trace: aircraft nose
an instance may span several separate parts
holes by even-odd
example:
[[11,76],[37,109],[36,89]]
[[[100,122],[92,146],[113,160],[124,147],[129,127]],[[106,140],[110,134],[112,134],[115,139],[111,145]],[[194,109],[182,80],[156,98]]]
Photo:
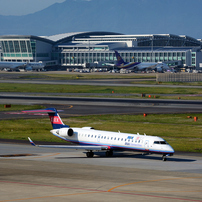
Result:
[[173,153],[175,152],[173,148],[170,146],[170,152]]

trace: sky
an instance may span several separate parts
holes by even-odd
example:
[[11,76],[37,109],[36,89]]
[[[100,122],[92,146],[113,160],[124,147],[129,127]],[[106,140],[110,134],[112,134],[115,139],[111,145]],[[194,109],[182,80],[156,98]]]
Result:
[[[52,19],[51,25],[49,21],[43,29],[34,29],[38,31],[31,34],[40,35],[52,35],[57,33],[81,31],[88,31],[93,29],[99,31],[98,22],[102,22],[101,27],[102,31],[112,31],[127,34],[168,34],[187,35],[196,38],[202,38],[202,29],[201,25],[202,13],[202,0],[121,0],[114,0],[106,10],[105,8],[105,4],[96,4],[102,6],[103,11],[108,10],[107,16],[103,12],[97,17],[97,13],[93,11],[98,8],[93,4],[84,8],[82,7],[75,7],[75,1],[87,1],[92,2],[97,0],[71,0],[71,1],[57,6],[62,10],[62,13],[56,12],[58,15],[53,17],[54,11],[52,10],[51,13],[41,12],[41,16],[46,15]],[[56,3],[62,3],[67,0],[0,0],[0,15],[3,15],[2,19],[5,18],[9,22],[9,18],[3,16],[18,16],[30,14],[40,11]],[[20,20],[20,26],[11,24],[6,28],[4,29],[6,20],[2,20],[0,23],[2,30],[1,34],[15,34],[31,32],[31,29],[27,30],[27,27],[24,27]],[[124,20],[125,24],[120,27],[119,20]],[[89,22],[92,24],[91,29],[89,29]],[[64,20],[67,18],[71,19],[69,22]],[[68,7],[67,3],[68,3],[74,8]],[[91,6],[96,9],[90,11]],[[61,25],[56,21],[59,21],[64,23]],[[32,19],[34,27],[36,24],[33,19]],[[105,18],[104,24],[101,20]],[[76,20],[80,17],[83,20]],[[105,0],[105,2],[110,2],[110,0]],[[16,20],[20,18],[12,17]],[[115,23],[105,23],[107,21]],[[132,17],[130,18],[128,14],[131,14]],[[72,24],[71,20],[76,22]],[[116,15],[116,19],[112,17]],[[70,15],[70,16],[64,14],[66,13]],[[78,13],[74,12],[75,9]],[[114,2],[119,2],[115,4]],[[63,7],[67,6],[67,8]]]
[[39,11],[46,8],[55,3],[61,3],[65,1],[66,0],[0,0],[0,15],[15,15],[19,16],[21,15],[25,15]]

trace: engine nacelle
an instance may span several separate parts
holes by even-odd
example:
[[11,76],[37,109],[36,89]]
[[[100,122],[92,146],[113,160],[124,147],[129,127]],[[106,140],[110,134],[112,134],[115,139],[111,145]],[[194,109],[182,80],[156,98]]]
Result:
[[58,129],[60,130],[58,131],[60,136],[69,136],[69,137],[73,136],[74,132],[73,129],[69,128],[60,128],[62,129]]
[[95,129],[92,127],[82,127],[82,129],[86,129],[90,130],[91,129]]

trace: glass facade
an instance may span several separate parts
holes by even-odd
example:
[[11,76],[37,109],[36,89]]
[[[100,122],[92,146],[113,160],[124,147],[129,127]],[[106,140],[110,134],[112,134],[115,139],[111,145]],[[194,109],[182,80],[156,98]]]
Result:
[[192,52],[191,56],[192,54],[192,62],[191,60],[192,66],[194,66],[195,68],[196,64],[196,52]]
[[[172,51],[160,52],[146,52],[148,51],[142,52],[144,51],[138,52],[139,51],[129,52],[125,51],[123,52],[119,51],[119,53],[124,60],[124,61],[129,62],[169,62],[169,60],[171,64],[175,62],[176,61],[181,61],[183,65],[186,65],[186,51],[174,52],[176,51],[170,52]],[[111,62],[116,61],[115,53],[106,51],[104,52],[92,52],[94,53],[88,52],[63,52],[61,55],[60,59],[61,65],[67,66],[70,65],[82,65],[85,63],[92,63],[96,62],[107,61]]]
[[37,51],[36,49],[37,41],[32,39],[9,39],[6,40],[1,40],[0,43],[1,48],[2,46],[2,51],[3,53],[2,58],[11,61],[9,60],[16,61],[36,61],[36,58],[44,58],[46,61],[46,58],[49,58],[50,52],[44,53],[37,52],[37,55],[36,52]]
[[14,58],[18,58],[25,57],[25,58],[29,57],[29,58],[34,56],[35,51],[36,41],[33,41],[20,39],[18,40],[2,40],[0,41],[3,52],[3,57],[9,58],[8,57]]
[[39,60],[43,61],[56,60],[60,66],[82,66],[86,63],[105,62],[115,62],[116,60],[114,50],[117,50],[126,62],[170,62],[170,64],[179,63],[185,66],[197,66],[196,61],[199,63],[196,58],[202,47],[202,42],[193,38],[186,36],[181,36],[168,34],[146,35],[115,35],[112,33],[107,35],[103,32],[96,33],[92,32],[84,33],[69,35],[67,33],[67,37],[61,38],[54,36],[53,41],[46,37],[26,36],[8,36],[8,38],[4,36],[0,37],[0,45],[2,49],[2,60],[13,61],[35,61]]
[[61,65],[83,65],[85,63],[91,63],[105,61],[112,61],[112,62],[116,60],[115,53],[109,52],[96,52],[92,53],[88,52],[89,53],[83,52],[67,52],[69,53],[63,52],[60,59]]

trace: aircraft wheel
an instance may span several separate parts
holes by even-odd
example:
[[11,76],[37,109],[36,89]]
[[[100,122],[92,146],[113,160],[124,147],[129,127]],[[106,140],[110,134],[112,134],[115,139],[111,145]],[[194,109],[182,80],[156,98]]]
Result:
[[86,156],[89,158],[94,156],[94,152],[90,151],[92,152],[88,152],[87,151]]
[[87,152],[86,155],[88,157],[90,157],[90,152]]
[[109,157],[113,156],[113,150],[110,150],[106,151],[106,156]]

